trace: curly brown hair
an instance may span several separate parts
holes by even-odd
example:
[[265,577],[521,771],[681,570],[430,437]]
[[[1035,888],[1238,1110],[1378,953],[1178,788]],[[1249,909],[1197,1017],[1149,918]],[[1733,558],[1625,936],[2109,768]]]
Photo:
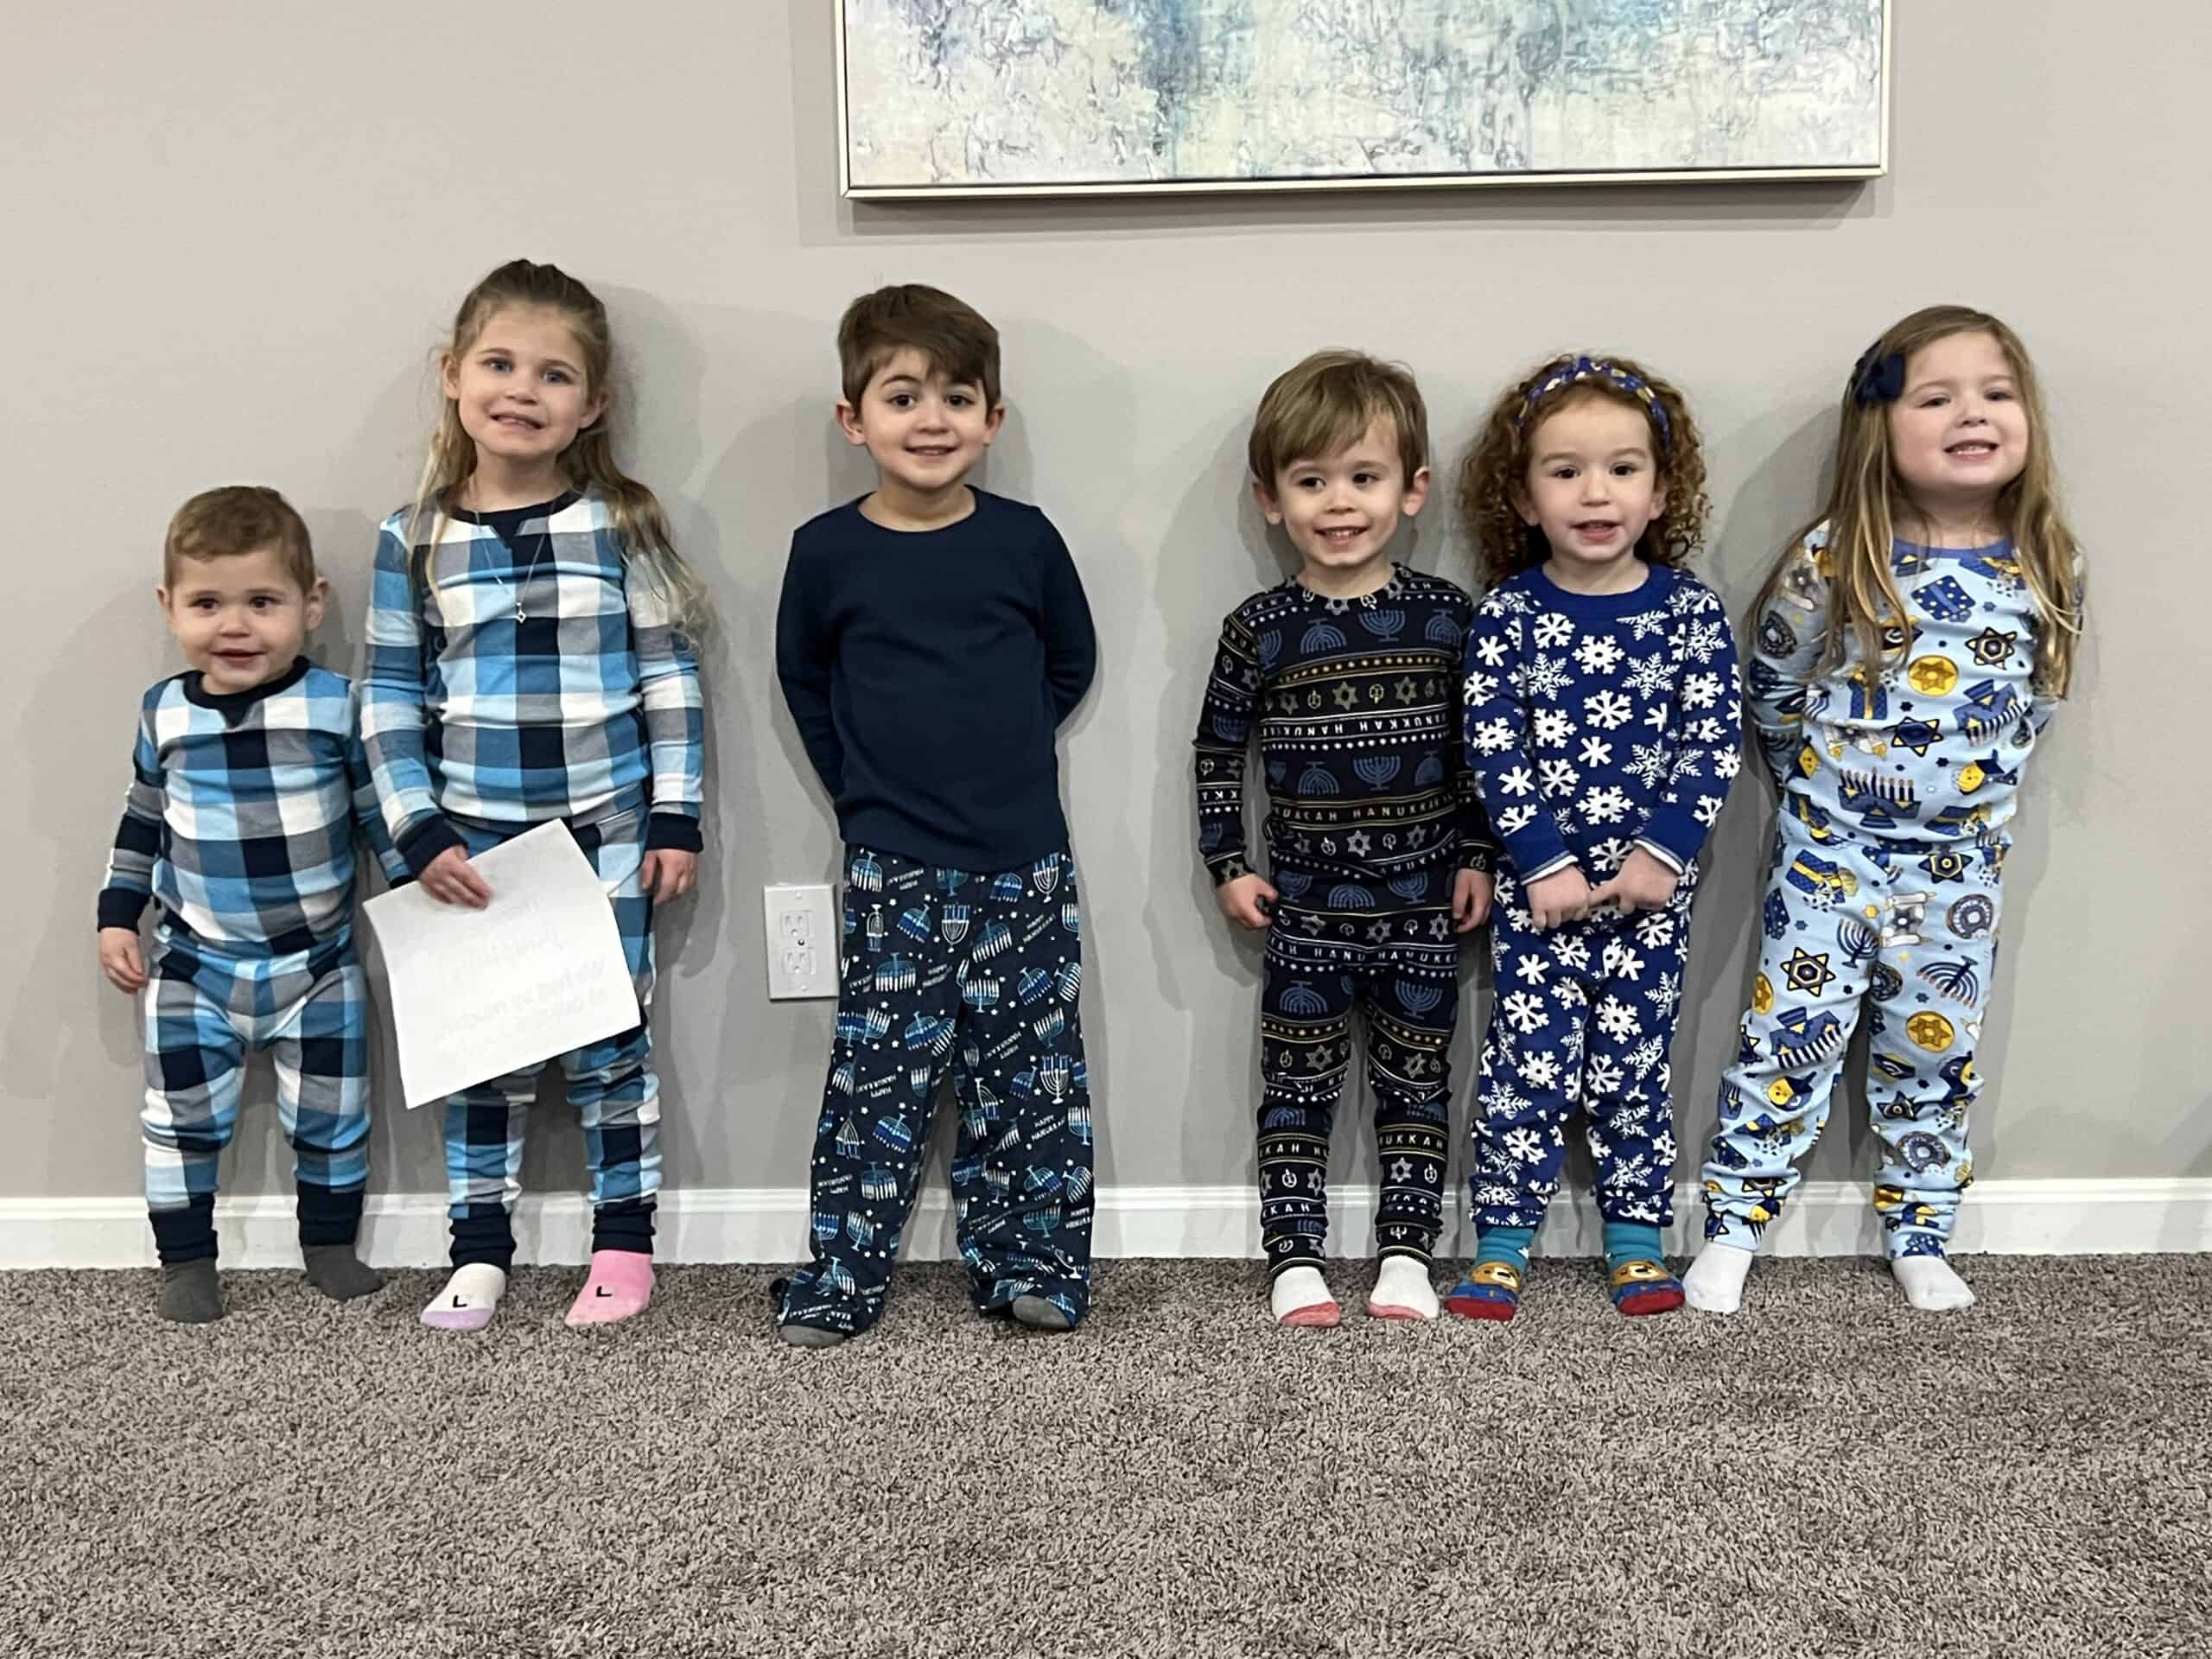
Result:
[[[1542,419],[1588,397],[1608,397],[1651,416],[1656,431],[1664,419],[1664,441],[1654,444],[1659,485],[1666,490],[1667,509],[1647,525],[1636,550],[1649,563],[1671,567],[1683,566],[1701,544],[1710,508],[1700,436],[1679,391],[1626,357],[1586,359],[1564,355],[1548,359],[1506,389],[1497,399],[1460,467],[1457,500],[1483,585],[1492,588],[1515,573],[1542,563],[1550,554],[1541,531],[1524,523],[1515,498],[1527,493],[1529,462]],[[1605,370],[1643,385],[1649,401],[1617,383]],[[1573,372],[1586,360],[1601,372],[1578,378]]]

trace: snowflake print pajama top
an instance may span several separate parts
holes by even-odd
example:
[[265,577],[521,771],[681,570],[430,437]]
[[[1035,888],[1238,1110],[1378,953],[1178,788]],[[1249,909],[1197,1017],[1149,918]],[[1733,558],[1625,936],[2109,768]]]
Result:
[[[1597,1173],[1598,1205],[1605,1219],[1664,1224],[1670,1219],[1674,1137],[1668,1058],[1680,1001],[1698,855],[1740,766],[1740,707],[1735,647],[1720,600],[1688,572],[1653,566],[1638,588],[1613,595],[1573,594],[1535,569],[1512,575],[1482,601],[1467,642],[1464,702],[1469,763],[1503,850],[1492,926],[1495,1007],[1481,1056],[1470,1182],[1478,1229],[1536,1226],[1560,1181],[1568,1116],[1580,1109]],[[1681,873],[1667,907],[1628,916],[1605,912],[1548,931],[1535,929],[1525,893],[1529,881],[1576,865],[1594,887],[1612,876],[1637,847]]]

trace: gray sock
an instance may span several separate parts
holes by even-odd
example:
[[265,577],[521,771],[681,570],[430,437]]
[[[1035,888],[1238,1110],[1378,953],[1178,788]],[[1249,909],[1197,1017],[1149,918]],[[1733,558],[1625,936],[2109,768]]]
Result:
[[159,1308],[162,1318],[173,1321],[189,1324],[211,1323],[223,1317],[224,1308],[219,1287],[216,1261],[211,1257],[163,1266]]
[[1025,1325],[1044,1332],[1062,1332],[1071,1330],[1071,1322],[1065,1311],[1045,1297],[1034,1295],[1023,1295],[1014,1299],[1010,1306],[1010,1313],[1014,1319]]
[[785,1344],[811,1349],[822,1349],[835,1346],[847,1340],[849,1333],[817,1326],[787,1323],[778,1325],[778,1335]]
[[352,1245],[303,1246],[302,1253],[307,1276],[316,1288],[333,1300],[347,1300],[372,1294],[385,1284],[383,1275],[360,1261]]

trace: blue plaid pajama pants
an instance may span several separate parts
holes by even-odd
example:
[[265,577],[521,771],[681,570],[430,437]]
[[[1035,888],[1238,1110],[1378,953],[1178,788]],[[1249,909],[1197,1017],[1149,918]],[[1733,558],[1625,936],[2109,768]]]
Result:
[[1967,1113],[1981,1086],[1975,1055],[1996,958],[2006,840],[2001,833],[1956,842],[1899,842],[1807,825],[1785,798],[1762,917],[1761,957],[1735,1059],[1719,1087],[1719,1124],[1703,1173],[1707,1236],[1753,1249],[1802,1179],[1796,1167],[1827,1119],[1848,1046],[1863,1012],[1869,1024],[1869,1116],[1884,1150],[1872,1194],[1890,1255],[1942,1253],[1972,1170]]
[[1260,1029],[1262,1089],[1257,1141],[1262,1247],[1271,1276],[1323,1260],[1328,1228],[1326,1174],[1332,1128],[1351,1060],[1355,1010],[1365,1024],[1367,1078],[1373,1094],[1379,1192],[1374,1226],[1376,1255],[1430,1259],[1442,1223],[1442,1193],[1449,1153],[1449,1049],[1459,1015],[1458,949],[1449,908],[1454,871],[1418,873],[1388,882],[1353,882],[1278,868],[1272,876],[1280,895],[1268,935]]
[[156,934],[149,983],[142,995],[146,1089],[142,1109],[147,1200],[159,1257],[165,1264],[213,1257],[218,1253],[213,1218],[219,1156],[235,1133],[247,1055],[265,1049],[273,1054],[280,1123],[295,1153],[302,1243],[308,1245],[351,1243],[356,1236],[369,1158],[368,987],[347,934],[305,951],[268,959],[228,957],[165,923]]
[[[621,1033],[560,1056],[558,1063],[583,1128],[594,1213],[593,1248],[652,1254],[654,1198],[660,1185],[659,1099],[646,1020],[655,982],[650,905],[641,877],[647,814],[640,803],[589,822],[569,820],[570,830],[607,892],[639,1003],[639,1024]],[[516,1249],[511,1217],[518,1198],[528,1117],[543,1068],[540,1065],[479,1084],[446,1098],[444,1135],[454,1266],[486,1262],[506,1270]],[[531,826],[495,825],[453,817],[472,858]]]
[[782,1321],[857,1333],[877,1320],[915,1194],[940,1085],[950,1072],[959,1111],[959,1135],[950,1175],[959,1247],[979,1311],[1003,1310],[1020,1296],[1043,1296],[1077,1323],[1088,1310],[1093,1171],[1091,1112],[1079,1020],[1080,920],[1075,861],[1066,853],[1050,854],[1027,868],[987,875],[925,866],[905,857],[849,847],[843,900],[840,1006],[810,1173],[811,1258],[782,1289]]

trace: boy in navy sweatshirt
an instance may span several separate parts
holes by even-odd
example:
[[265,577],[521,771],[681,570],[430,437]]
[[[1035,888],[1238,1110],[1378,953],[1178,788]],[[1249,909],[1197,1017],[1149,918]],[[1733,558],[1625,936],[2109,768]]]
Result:
[[969,306],[933,288],[904,284],[856,299],[840,322],[841,429],[877,462],[878,488],[795,532],[777,619],[778,676],[809,757],[833,800],[846,852],[840,1003],[810,1174],[811,1262],[778,1287],[780,1334],[797,1346],[830,1346],[875,1323],[914,1194],[938,1090],[949,1071],[960,1110],[959,1145],[951,1171],[959,1242],[976,1306],[1044,1331],[1070,1330],[1088,1311],[1092,1171],[1090,1112],[1077,1009],[1081,976],[1076,871],[1058,795],[1055,732],[1092,682],[1096,645],[1083,586],[1064,542],[1039,510],[972,487],[964,481],[1004,422],[997,331]]

